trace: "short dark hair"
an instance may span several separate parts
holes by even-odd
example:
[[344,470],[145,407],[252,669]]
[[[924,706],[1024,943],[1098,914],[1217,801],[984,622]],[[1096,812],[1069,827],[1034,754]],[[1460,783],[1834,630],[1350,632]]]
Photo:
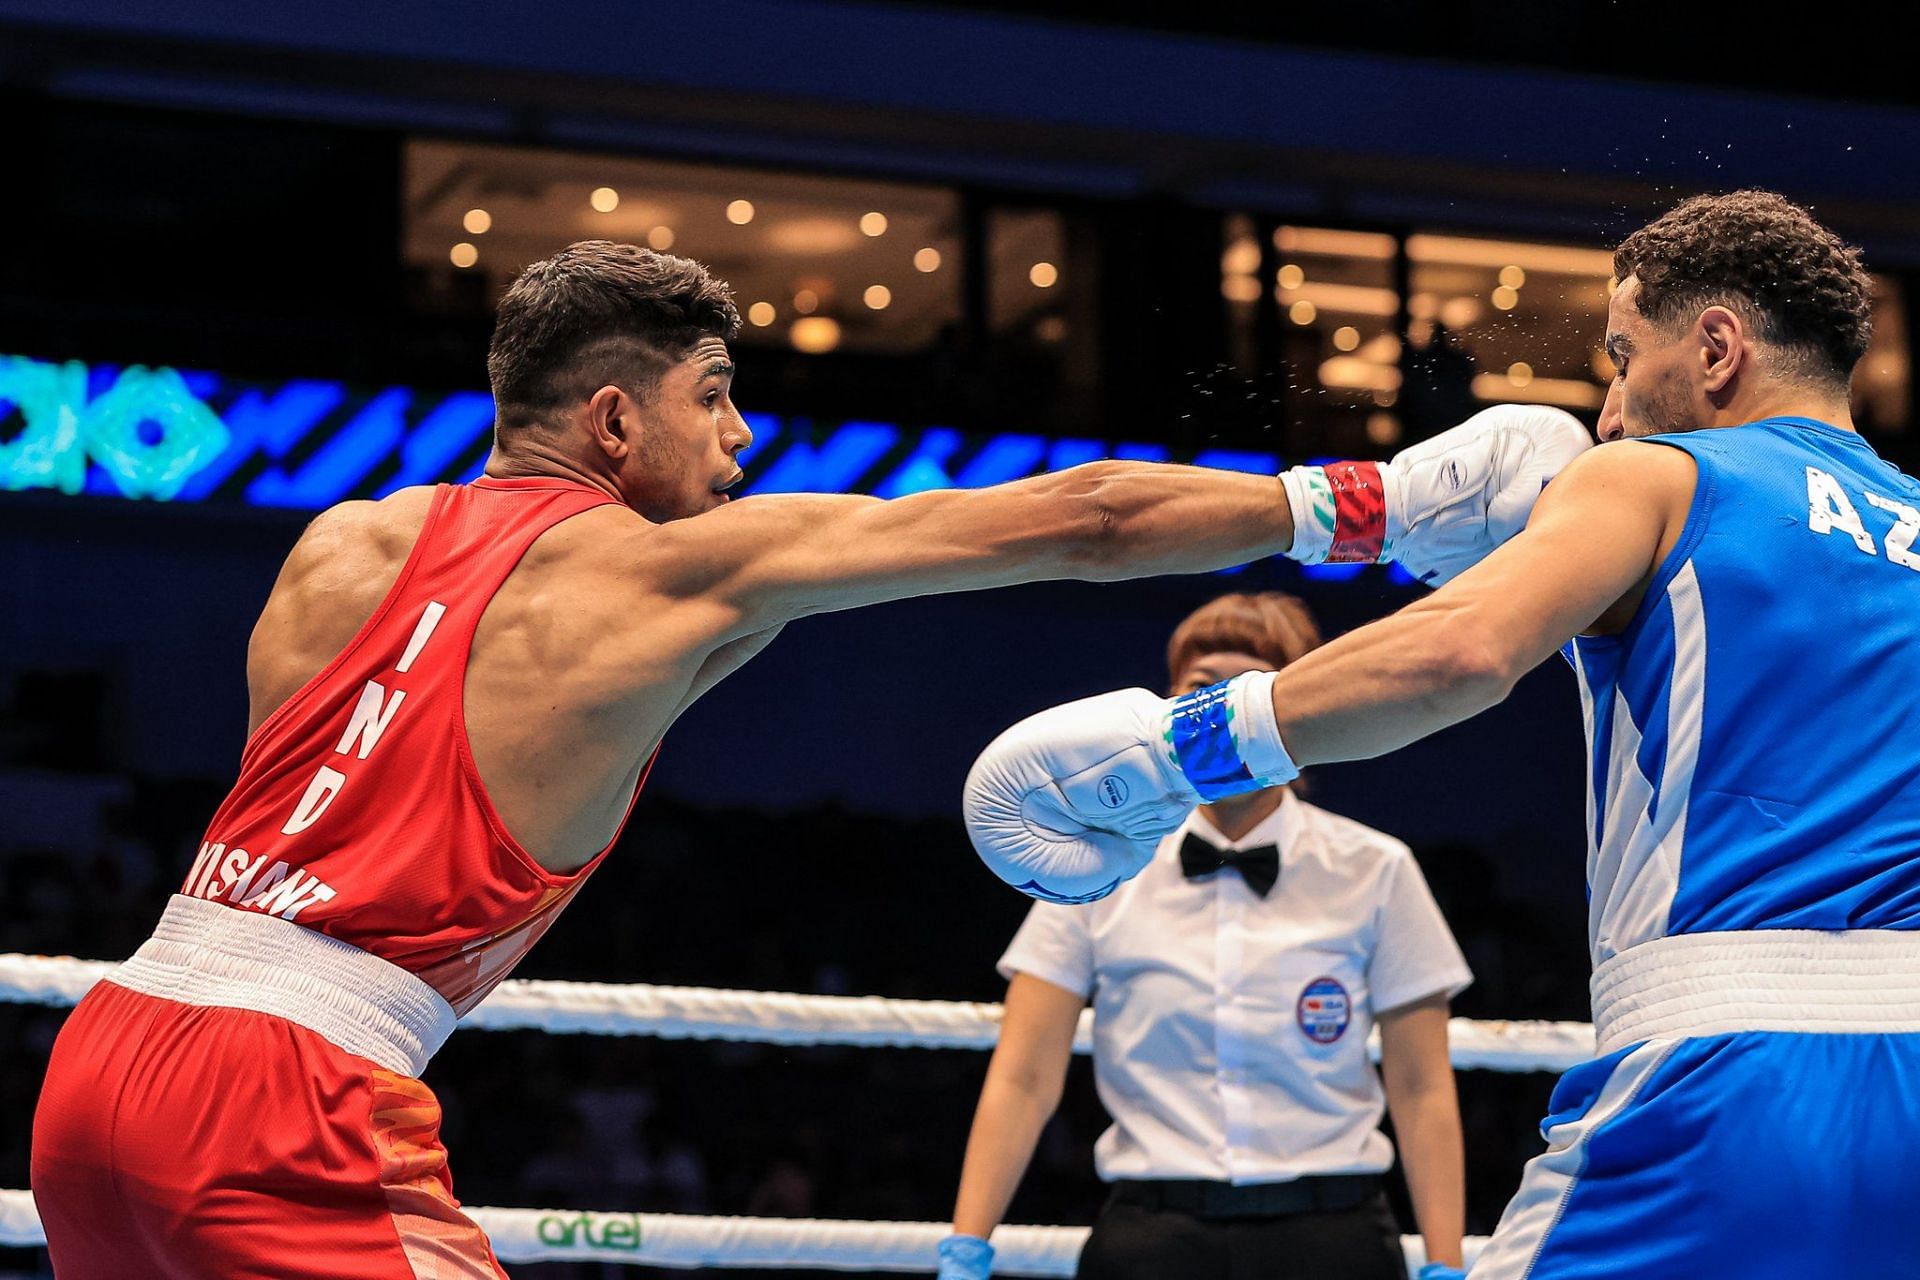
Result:
[[1228,593],[1201,606],[1180,623],[1169,640],[1167,655],[1169,680],[1177,682],[1190,663],[1209,653],[1236,652],[1258,657],[1276,671],[1296,661],[1322,643],[1320,630],[1304,603],[1295,596],[1275,591],[1252,593]]
[[729,286],[692,260],[606,240],[581,241],[522,270],[500,302],[488,354],[488,371],[500,428],[531,425],[551,410],[589,396],[602,385],[617,385],[643,401],[654,392],[659,376],[707,335],[732,340],[741,325]]
[[1702,307],[1724,304],[1754,327],[1755,336],[1785,352],[1793,374],[1845,386],[1871,338],[1871,281],[1858,252],[1817,221],[1809,211],[1770,191],[1743,190],[1724,195],[1692,196],[1629,237],[1617,248],[1612,266],[1616,279],[1638,278],[1637,307],[1650,322],[1662,328],[1692,317]]

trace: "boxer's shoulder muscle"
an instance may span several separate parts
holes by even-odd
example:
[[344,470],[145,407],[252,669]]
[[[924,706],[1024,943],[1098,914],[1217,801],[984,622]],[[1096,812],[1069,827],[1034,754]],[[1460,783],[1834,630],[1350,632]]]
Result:
[[646,757],[685,704],[760,647],[750,641],[728,647],[720,611],[674,595],[633,570],[633,560],[658,528],[624,507],[608,505],[582,513],[554,527],[534,543],[489,603],[475,631],[464,690],[466,724],[476,766],[505,825],[531,854],[552,872],[569,872],[593,856],[619,827]]
[[713,653],[766,628],[750,625],[746,611],[703,578],[723,576],[728,571],[729,549],[686,536],[683,527],[714,521],[723,511],[658,525],[623,507],[608,506],[584,514],[559,526],[536,544],[506,590],[543,593],[551,602],[567,601],[567,615],[563,622],[577,678],[607,681],[604,692],[615,699],[626,693],[650,694],[653,687],[692,675]]
[[1620,440],[1594,448],[1573,463],[1543,494],[1541,506],[1548,508],[1545,518],[1577,516],[1598,530],[1622,522],[1652,536],[1653,550],[1640,578],[1583,632],[1588,635],[1607,635],[1623,630],[1635,615],[1660,566],[1678,544],[1684,532],[1698,477],[1698,465],[1686,451],[1639,440]]
[[717,598],[679,591],[657,548],[669,526],[656,525],[623,506],[610,505],[585,512],[551,530],[533,545],[494,600],[476,642],[484,646],[491,632],[531,626],[541,629],[543,653],[566,656],[564,680],[579,683],[589,699],[615,701],[691,673],[710,653],[738,637],[731,612]]
[[428,486],[402,490],[382,500],[346,502],[324,511],[311,522],[289,554],[253,632],[248,655],[248,673],[255,727],[339,653],[371,616],[400,573],[425,520],[432,492]]

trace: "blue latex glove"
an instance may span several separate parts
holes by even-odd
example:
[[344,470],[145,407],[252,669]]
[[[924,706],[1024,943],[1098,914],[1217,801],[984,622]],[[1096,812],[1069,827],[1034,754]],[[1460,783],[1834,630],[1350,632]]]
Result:
[[938,1249],[939,1263],[938,1280],[989,1280],[995,1250],[988,1241],[971,1235],[951,1235],[940,1242]]
[[1433,1262],[1424,1265],[1417,1274],[1417,1280],[1466,1280],[1466,1270],[1448,1264]]

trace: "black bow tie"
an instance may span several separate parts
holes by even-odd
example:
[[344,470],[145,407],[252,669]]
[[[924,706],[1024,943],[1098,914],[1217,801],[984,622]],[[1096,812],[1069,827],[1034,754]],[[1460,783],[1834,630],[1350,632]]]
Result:
[[1190,833],[1184,838],[1180,855],[1182,871],[1186,878],[1192,879],[1211,874],[1225,868],[1237,869],[1253,892],[1264,899],[1277,882],[1280,867],[1278,846],[1273,844],[1263,845],[1241,850],[1221,850],[1200,836]]

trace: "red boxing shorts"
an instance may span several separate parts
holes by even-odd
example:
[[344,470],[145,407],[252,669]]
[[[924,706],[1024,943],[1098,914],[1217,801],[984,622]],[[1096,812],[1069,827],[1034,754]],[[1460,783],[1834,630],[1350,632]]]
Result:
[[[440,1108],[426,1084],[281,1015],[211,1002],[208,992],[258,1006],[263,990],[307,987],[301,998],[319,1004],[311,955],[275,965],[283,976],[265,981],[230,949],[211,952],[219,984],[164,976],[187,996],[176,1000],[103,980],[79,1003],[57,1038],[33,1125],[32,1187],[59,1280],[126,1280],[130,1277],[206,1280],[442,1280],[505,1279],[482,1230],[459,1211],[439,1136]],[[209,965],[191,960],[192,978],[203,978]]]

